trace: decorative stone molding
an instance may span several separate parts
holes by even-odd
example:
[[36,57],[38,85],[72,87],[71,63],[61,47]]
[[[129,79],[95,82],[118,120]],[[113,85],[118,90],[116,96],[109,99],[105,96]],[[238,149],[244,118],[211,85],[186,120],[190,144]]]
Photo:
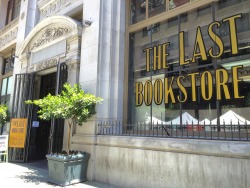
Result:
[[25,53],[38,50],[45,47],[50,45],[56,42],[65,39],[69,40],[68,39],[72,37],[79,37],[81,36],[82,28],[81,24],[70,18],[66,16],[54,16],[47,18],[37,24],[36,26],[29,34],[26,38],[22,45],[18,50],[16,54],[20,57]]
[[14,43],[17,37],[18,29],[18,23],[19,19],[16,19],[13,21],[5,27],[0,31],[0,50],[1,50],[10,44]]
[[80,60],[75,60],[77,59],[73,60],[67,60],[66,63],[68,65],[68,69],[69,71],[78,70],[80,69]]
[[51,58],[53,59],[46,60],[36,65],[34,65],[34,69],[37,71],[38,71],[46,69],[53,67],[57,65],[57,59],[55,58]]
[[[57,64],[57,59],[55,58],[51,58],[53,59],[46,60],[34,65],[29,64],[28,66],[29,68],[28,67],[29,72],[39,71],[48,69],[56,66]],[[69,71],[76,70],[80,69],[80,60],[74,59],[75,60],[69,59],[67,61],[66,59],[66,63],[68,66]],[[22,68],[26,68],[27,65],[26,65]],[[64,62],[65,60],[62,59],[61,61]]]
[[74,36],[70,36],[68,39],[68,43],[69,41],[70,43],[76,41],[77,40],[81,40],[81,36],[77,35],[72,35]]
[[[80,59],[78,52],[80,48],[81,43],[79,41],[81,34],[81,30],[82,26],[74,20],[66,16],[53,16],[43,20],[39,23],[33,29],[26,38],[21,46],[16,53],[19,57],[19,61],[24,66],[20,68],[23,70],[27,70],[30,72],[34,72],[41,71],[49,69],[56,69],[57,61],[58,56],[60,56],[60,61],[65,62],[71,66],[75,63],[75,64],[79,63]],[[51,56],[44,54],[46,48],[50,48],[53,44],[54,45],[58,44],[64,41],[65,47],[65,51],[61,54],[56,54]],[[38,54],[41,52],[43,58],[37,59],[34,64],[33,58],[29,58],[31,54]],[[75,70],[76,68],[80,66],[76,66]]]
[[68,53],[70,50],[70,43],[68,41],[66,47],[66,52]]
[[38,2],[38,6],[40,10],[40,20],[41,20],[49,16],[54,15],[58,12],[66,7],[70,4],[78,0],[41,0]]
[[49,43],[54,40],[58,39],[63,36],[66,35],[72,31],[72,28],[62,27],[58,26],[58,27],[51,28],[47,28],[43,30],[39,36],[32,40],[34,41],[28,46],[29,50],[34,50],[36,48],[40,47]]

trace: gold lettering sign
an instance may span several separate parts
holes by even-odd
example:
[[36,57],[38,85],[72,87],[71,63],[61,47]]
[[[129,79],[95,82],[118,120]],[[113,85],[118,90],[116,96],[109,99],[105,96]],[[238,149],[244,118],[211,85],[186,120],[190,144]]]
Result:
[[[140,82],[135,83],[135,105],[140,106],[144,103],[148,106],[152,104],[152,100],[154,99],[155,104],[159,105],[163,102],[166,104],[180,102],[182,103],[187,101],[189,97],[193,102],[197,101],[197,95],[196,86],[199,80],[201,91],[201,97],[207,101],[212,99],[213,93],[217,100],[222,100],[222,96],[226,99],[235,99],[244,98],[244,96],[240,96],[239,91],[239,84],[242,80],[238,78],[238,73],[239,69],[243,69],[243,66],[231,67],[233,90],[233,94],[229,92],[229,71],[222,69],[217,69],[213,75],[209,70],[202,73],[198,72],[191,73],[185,76],[183,76],[164,78],[164,80],[158,79],[153,83],[149,80],[144,83]],[[236,15],[222,19],[222,23],[215,21],[208,25],[208,35],[214,44],[206,51],[205,44],[202,35],[200,26],[197,27],[192,58],[188,59],[185,59],[185,32],[183,31],[179,32],[179,66],[195,63],[198,58],[206,62],[208,56],[219,59],[224,52],[224,45],[222,40],[214,31],[215,27],[217,30],[221,25],[225,23],[229,25],[230,34],[231,54],[238,54],[238,42],[236,24],[236,20],[241,18],[243,14],[238,14]],[[146,72],[153,71],[169,68],[167,58],[169,55],[167,51],[169,45],[172,45],[169,42],[152,47],[143,50],[146,56]],[[189,80],[191,84],[191,93],[188,97],[188,93],[182,82]],[[180,91],[178,96],[174,94],[173,85],[176,85]],[[214,74],[215,85],[215,89],[213,86],[213,76]],[[214,46],[216,46],[217,52],[215,52]],[[150,59],[152,53],[153,57],[154,58]]]
[[[238,71],[244,67],[242,66],[238,66],[236,67],[232,67],[231,70],[233,82],[233,86],[234,88],[232,97],[230,94],[228,86],[229,78],[229,72],[224,69],[219,69],[215,70],[215,82],[216,84],[214,89],[213,84],[212,73],[208,71],[201,73],[197,72],[183,76],[164,78],[164,85],[162,79],[158,79],[153,83],[149,80],[145,83],[143,89],[143,83],[139,82],[136,83],[136,90],[135,94],[136,100],[136,106],[141,106],[143,103],[143,99],[147,106],[151,105],[153,96],[154,96],[154,100],[156,104],[160,104],[163,102],[166,104],[171,103],[175,103],[177,101],[182,103],[186,101],[188,97],[194,102],[197,101],[196,88],[197,82],[201,82],[201,97],[205,100],[210,100],[215,91],[216,100],[221,100],[223,94],[226,99],[239,98],[244,98],[244,96],[240,96],[238,91],[240,79],[238,77]],[[189,96],[187,91],[185,87],[183,86],[182,81],[187,80],[188,78],[191,82],[191,96]],[[179,95],[175,96],[173,89],[173,85],[177,85],[177,87],[182,91],[182,96]]]

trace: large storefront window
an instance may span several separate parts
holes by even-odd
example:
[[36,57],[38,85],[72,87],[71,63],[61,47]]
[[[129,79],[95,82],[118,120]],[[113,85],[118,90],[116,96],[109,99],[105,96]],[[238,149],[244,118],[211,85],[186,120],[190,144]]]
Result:
[[[250,0],[232,0],[225,0],[208,5],[189,11],[155,24],[147,26],[136,32],[130,33],[129,85],[129,88],[135,88],[129,91],[129,99],[128,120],[134,122],[151,122],[156,121],[168,123],[181,124],[200,123],[207,124],[224,124],[228,121],[243,121],[250,120],[250,15]],[[177,1],[169,1],[175,3],[177,7]],[[185,2],[178,1],[180,4]]]

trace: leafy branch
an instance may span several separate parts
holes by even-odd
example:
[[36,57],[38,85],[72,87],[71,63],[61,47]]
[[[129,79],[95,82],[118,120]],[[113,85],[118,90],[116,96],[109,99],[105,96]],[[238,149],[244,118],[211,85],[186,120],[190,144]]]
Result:
[[[89,118],[96,113],[95,108],[96,104],[101,102],[103,99],[100,98],[88,93],[86,93],[82,90],[80,84],[75,84],[72,88],[69,83],[64,84],[62,93],[58,95],[53,95],[49,94],[42,99],[35,100],[31,101],[31,100],[26,101],[26,104],[33,104],[39,106],[38,114],[40,118],[44,120],[58,119],[60,118],[65,119],[69,119],[73,120],[69,123],[69,129],[68,138],[70,138],[70,134],[72,125],[74,123],[81,125]],[[69,139],[68,141],[68,150],[69,148]]]
[[9,119],[9,114],[8,107],[5,105],[0,105],[0,127],[4,125]]

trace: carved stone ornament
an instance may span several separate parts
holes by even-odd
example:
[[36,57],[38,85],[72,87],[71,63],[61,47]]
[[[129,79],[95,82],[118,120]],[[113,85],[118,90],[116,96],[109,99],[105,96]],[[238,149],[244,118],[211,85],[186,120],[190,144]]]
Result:
[[57,59],[53,58],[54,59],[50,59],[42,62],[37,65],[35,69],[36,69],[36,71],[42,70],[53,67],[57,65]]
[[73,60],[69,61],[66,61],[66,62],[68,66],[68,70],[70,71],[79,70],[80,68],[80,62],[77,60],[71,61]]
[[47,28],[41,36],[36,39],[35,40],[30,46],[28,49],[30,50],[34,50],[36,48],[44,45],[48,43],[65,35],[71,32],[73,30],[69,28],[60,27],[56,27],[58,28]]

